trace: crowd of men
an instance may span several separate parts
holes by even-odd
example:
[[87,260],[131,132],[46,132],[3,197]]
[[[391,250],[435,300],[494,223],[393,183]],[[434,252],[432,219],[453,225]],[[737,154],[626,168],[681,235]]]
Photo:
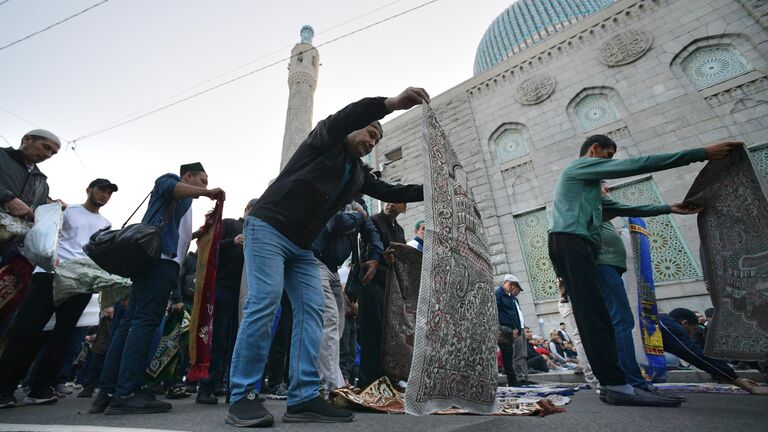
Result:
[[[187,253],[194,237],[191,204],[195,198],[225,199],[224,189],[208,187],[208,177],[201,163],[182,164],[178,174],[166,173],[156,178],[142,222],[160,228],[161,258],[133,278],[129,296],[104,307],[91,332],[81,396],[91,398],[98,387],[90,412],[115,415],[168,412],[173,405],[156,397],[161,391],[169,399],[185,397],[196,390],[196,403],[211,405],[224,395],[230,407],[224,421],[238,427],[271,426],[275,420],[263,403],[265,396],[288,399],[283,422],[350,422],[355,413],[332,406],[327,398],[331,390],[348,385],[364,387],[384,375],[380,361],[386,274],[395,257],[389,244],[402,242],[424,251],[425,221],[416,223],[411,241],[396,220],[408,203],[423,200],[423,186],[386,183],[361,161],[384,136],[379,120],[395,110],[405,110],[431,99],[424,89],[410,87],[397,96],[364,98],[319,122],[266,191],[246,205],[242,219],[224,219],[219,251],[209,377],[194,384],[185,378],[189,360],[183,345],[171,371],[158,384],[146,377],[168,316],[183,318],[192,305],[195,291],[195,253]],[[601,188],[602,179],[626,177],[724,157],[740,143],[722,143],[674,153],[613,161],[616,144],[604,135],[589,136],[581,147],[580,157],[566,167],[556,183],[549,243],[550,256],[564,289],[560,309],[568,323],[550,333],[548,342],[533,335],[526,323],[517,297],[523,289],[519,279],[509,273],[495,292],[499,315],[499,348],[508,385],[531,385],[527,371],[577,367],[600,383],[602,401],[615,405],[678,406],[684,398],[660,392],[643,378],[631,352],[633,319],[620,275],[626,270],[626,255],[609,220],[613,217],[695,213],[701,210],[682,203],[658,206],[627,206],[611,200]],[[29,282],[17,306],[5,302],[0,307],[15,309],[0,325],[7,343],[0,359],[0,407],[16,407],[15,391],[21,382],[29,386],[24,404],[56,403],[59,372],[71,361],[70,342],[77,333],[78,320],[94,297],[84,293],[55,304],[52,283],[55,272],[36,271],[29,276],[15,242],[2,242],[3,279]],[[50,131],[34,130],[24,135],[19,148],[0,148],[0,211],[16,218],[33,220],[35,208],[51,201],[46,177],[37,166],[58,152],[61,141]],[[119,187],[107,179],[96,179],[87,186],[84,204],[66,206],[59,248],[59,264],[86,256],[82,249],[93,233],[112,224],[98,213]],[[662,318],[666,347],[696,366],[699,358],[728,379],[754,392],[763,391],[690,347],[685,328],[692,321],[682,312]],[[362,199],[363,194],[384,202],[382,212],[371,216]],[[352,265],[344,282],[339,269],[351,256]],[[43,331],[52,314],[56,325],[46,338]],[[357,341],[360,348],[359,362],[355,361]]]

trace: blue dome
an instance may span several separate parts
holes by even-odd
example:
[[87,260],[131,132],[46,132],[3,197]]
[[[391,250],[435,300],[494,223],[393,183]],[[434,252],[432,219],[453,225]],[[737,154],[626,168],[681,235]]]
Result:
[[518,0],[497,17],[485,32],[476,52],[474,72],[477,75],[493,67],[508,57],[540,42],[551,35],[560,32],[566,27],[612,4],[615,0]]

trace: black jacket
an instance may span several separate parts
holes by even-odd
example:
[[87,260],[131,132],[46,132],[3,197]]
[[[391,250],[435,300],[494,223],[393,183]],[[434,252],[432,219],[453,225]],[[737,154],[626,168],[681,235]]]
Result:
[[[266,222],[301,248],[308,249],[327,222],[342,207],[351,201],[354,196],[361,192],[372,197],[388,202],[414,202],[423,200],[423,187],[419,185],[391,185],[378,179],[361,160],[348,152],[344,141],[348,134],[386,116],[389,112],[384,103],[385,98],[364,98],[348,106],[318,123],[291,158],[275,180],[260,197],[250,214]],[[342,180],[347,161],[351,164],[349,179],[342,189]]]
[[227,218],[222,220],[222,224],[218,255],[218,265],[216,277],[216,288],[217,292],[223,290],[235,292],[239,292],[244,262],[243,247],[235,244],[235,237],[243,233],[243,220]]
[[[396,220],[391,225],[382,211],[370,217],[370,219],[378,232],[384,252],[387,250],[392,242],[401,243],[406,243],[404,231]],[[379,260],[379,265],[374,280],[381,288],[384,288],[386,281],[386,276],[389,267],[382,257]],[[368,246],[366,243],[366,251]]]
[[13,199],[18,198],[33,209],[38,206],[46,203],[49,193],[49,188],[47,182],[47,177],[39,169],[35,163],[31,171],[28,170],[22,159],[20,150],[8,147],[6,148],[0,148],[0,206],[5,204]]

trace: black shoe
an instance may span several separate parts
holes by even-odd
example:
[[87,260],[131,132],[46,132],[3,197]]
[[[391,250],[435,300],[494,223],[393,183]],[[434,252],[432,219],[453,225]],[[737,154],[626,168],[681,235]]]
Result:
[[237,401],[229,407],[228,414],[225,419],[225,423],[240,427],[266,427],[274,425],[274,418],[259,400],[258,394],[254,392],[250,392],[244,397]]
[[0,408],[10,408],[18,406],[18,403],[15,397],[13,392],[4,393],[0,394]]
[[320,396],[294,406],[288,406],[283,418],[283,423],[297,423],[318,422],[322,423],[353,422],[355,413],[349,410],[335,408],[327,401]]
[[218,399],[214,396],[206,389],[201,386],[197,393],[195,402],[198,404],[213,405],[218,404]]
[[93,387],[87,386],[82,389],[82,390],[77,396],[77,398],[91,398],[96,390]]
[[49,405],[57,402],[59,398],[56,392],[53,387],[45,387],[47,388],[37,389],[33,388],[28,394],[23,401],[24,405]]
[[89,413],[94,414],[98,414],[103,413],[111,401],[113,397],[113,395],[106,392],[102,390],[100,390],[90,409],[89,408]]
[[197,384],[196,382],[194,383],[187,383],[184,388],[184,390],[188,393],[196,393],[197,391]]
[[680,406],[681,402],[661,397],[649,392],[635,388],[635,394],[631,395],[615,391],[603,389],[601,390],[600,399],[606,404],[622,406],[641,406],[664,407],[676,407]]
[[106,409],[104,413],[108,415],[125,414],[139,414],[160,413],[169,411],[173,408],[169,402],[159,401],[150,393],[142,390],[138,390],[128,397],[121,397],[117,396],[113,397]]
[[533,381],[531,381],[526,379],[520,381],[520,384],[526,386],[533,385],[537,385],[540,383]]
[[218,385],[217,385],[214,390],[212,394],[217,397],[226,396],[228,393],[228,387],[226,384],[222,383]]

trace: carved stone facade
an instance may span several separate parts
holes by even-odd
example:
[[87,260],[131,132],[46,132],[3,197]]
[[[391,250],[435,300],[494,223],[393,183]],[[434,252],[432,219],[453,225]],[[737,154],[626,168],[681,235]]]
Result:
[[[720,140],[735,139],[755,145],[768,141],[768,32],[738,0],[618,0],[607,7],[503,61],[492,68],[433,98],[431,104],[452,142],[476,198],[488,238],[495,281],[498,285],[506,272],[519,277],[525,290],[519,297],[526,321],[536,327],[539,318],[544,320],[542,332],[558,326],[560,320],[549,278],[542,256],[546,239],[546,209],[551,208],[554,184],[563,168],[577,157],[585,136],[596,133],[611,135],[618,145],[617,159],[692,148]],[[679,257],[658,252],[660,283],[656,290],[662,313],[679,306],[701,311],[712,305],[700,274],[699,241],[695,217],[672,215],[657,228],[665,239],[676,242]],[[388,152],[402,147],[403,158],[383,169],[383,178],[408,183],[421,183],[424,163],[419,132],[420,112],[415,109],[384,124],[384,139],[375,148],[371,165],[378,166]],[[682,62],[697,49],[712,46],[732,46],[750,64],[750,71],[698,91],[684,72]],[[640,197],[672,203],[682,200],[703,163],[652,174],[657,192]],[[507,124],[523,131],[528,154],[504,162],[495,143]],[[648,34],[648,42],[614,42],[616,63],[639,56],[623,66],[610,66],[600,58],[600,46],[633,28]],[[539,103],[525,105],[520,98],[525,80],[536,100],[543,94],[533,82],[543,75],[552,77],[556,88]],[[424,218],[423,204],[413,203],[399,221],[404,227]],[[628,200],[639,189],[635,188],[621,195]],[[504,140],[508,149],[522,148]],[[540,208],[538,215],[528,212]]]
[[608,66],[619,66],[631,63],[642,57],[651,48],[652,36],[647,32],[639,30],[628,30],[612,36],[600,45],[598,52],[598,56],[601,62]]
[[554,93],[556,85],[555,79],[549,75],[545,74],[537,74],[522,81],[517,91],[517,97],[521,104],[526,105],[534,105],[542,102],[549,98]]

